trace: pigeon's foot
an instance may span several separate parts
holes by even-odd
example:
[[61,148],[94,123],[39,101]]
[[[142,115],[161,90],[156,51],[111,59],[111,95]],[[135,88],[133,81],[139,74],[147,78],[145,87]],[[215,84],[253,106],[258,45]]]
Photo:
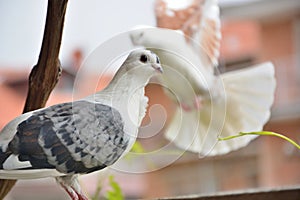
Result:
[[189,112],[195,110],[200,110],[202,107],[202,98],[200,97],[195,97],[195,98],[192,105],[187,104],[183,102],[180,102],[180,106],[184,111]]

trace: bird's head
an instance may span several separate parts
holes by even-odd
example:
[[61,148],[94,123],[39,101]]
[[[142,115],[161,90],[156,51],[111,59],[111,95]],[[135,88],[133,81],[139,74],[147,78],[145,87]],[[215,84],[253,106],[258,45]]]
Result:
[[125,61],[123,65],[126,67],[126,71],[130,73],[130,71],[138,75],[153,75],[158,72],[161,73],[163,72],[162,66],[161,66],[159,57],[154,53],[148,50],[143,49],[139,49],[131,52]]
[[115,87],[127,87],[127,89],[132,86],[137,87],[144,87],[148,82],[150,78],[156,74],[159,74],[163,72],[163,70],[158,56],[152,52],[148,50],[143,49],[139,49],[131,52],[126,59],[115,75],[113,79],[110,83],[106,89],[108,90],[111,89],[115,90]]

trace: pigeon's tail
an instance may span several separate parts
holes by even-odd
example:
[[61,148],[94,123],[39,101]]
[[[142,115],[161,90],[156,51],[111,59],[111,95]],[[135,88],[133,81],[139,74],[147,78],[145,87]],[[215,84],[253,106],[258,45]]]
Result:
[[225,137],[235,135],[241,132],[249,132],[262,130],[264,125],[268,120],[270,116],[270,109],[273,102],[276,83],[274,75],[274,66],[270,63],[265,63],[245,69],[226,73],[221,75],[223,83],[223,97],[213,98],[209,101],[204,101],[200,111],[194,111],[186,112],[179,109],[176,111],[174,117],[167,130],[166,137],[172,141],[178,146],[187,150],[210,156],[224,154],[247,145],[256,136],[247,136],[225,141],[218,142],[219,137]]
[[66,174],[63,174],[54,169],[32,169],[14,170],[4,170],[0,169],[0,179],[9,179],[13,180],[16,179],[35,179],[51,177],[66,176]]
[[36,179],[40,178],[51,177],[63,176],[66,174],[63,174],[54,169],[29,169],[31,168],[25,169],[11,169],[7,170],[3,164],[5,165],[5,161],[11,159],[8,157],[13,156],[13,154],[10,150],[3,152],[1,148],[0,149],[0,179]]

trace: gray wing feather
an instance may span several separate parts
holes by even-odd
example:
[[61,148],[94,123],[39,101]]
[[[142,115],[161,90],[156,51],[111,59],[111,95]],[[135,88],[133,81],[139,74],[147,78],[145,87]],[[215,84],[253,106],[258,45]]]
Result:
[[[71,154],[73,159],[76,161],[81,161],[87,168],[91,168],[104,165],[107,166],[112,164],[119,158],[126,148],[128,143],[124,137],[123,126],[123,122],[119,113],[119,112],[111,107],[105,105],[93,103],[86,101],[78,101],[66,106],[62,105],[61,107],[53,107],[53,110],[45,114],[52,119],[54,125],[53,129],[59,139],[66,147]],[[49,153],[49,157],[55,164],[57,158],[52,158]],[[47,146],[47,141],[41,140],[42,145]],[[60,117],[51,117],[52,114]]]
[[9,145],[8,151],[18,155],[22,161],[29,160],[34,168],[55,168],[59,171],[65,173],[86,173],[101,169],[114,163],[120,157],[127,147],[128,141],[123,130],[124,125],[120,113],[115,109],[109,106],[85,101],[77,101],[75,102],[55,105],[45,109],[34,112],[31,117],[21,123],[18,127],[18,131]]

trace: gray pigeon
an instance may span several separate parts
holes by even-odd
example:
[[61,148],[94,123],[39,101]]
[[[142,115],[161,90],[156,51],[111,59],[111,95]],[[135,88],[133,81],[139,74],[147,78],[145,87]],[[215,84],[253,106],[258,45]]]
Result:
[[144,95],[144,88],[150,78],[158,72],[162,72],[162,68],[160,64],[159,59],[155,54],[147,50],[137,50],[130,53],[130,54],[117,72],[110,84],[103,90],[85,98],[77,101],[59,104],[29,112],[19,116],[7,124],[0,133],[0,179],[30,179],[48,177],[54,177],[68,193],[72,199],[87,199],[80,189],[77,178],[78,174],[85,174],[106,168],[114,163],[130,150],[137,136],[138,129],[145,114],[148,100]]

